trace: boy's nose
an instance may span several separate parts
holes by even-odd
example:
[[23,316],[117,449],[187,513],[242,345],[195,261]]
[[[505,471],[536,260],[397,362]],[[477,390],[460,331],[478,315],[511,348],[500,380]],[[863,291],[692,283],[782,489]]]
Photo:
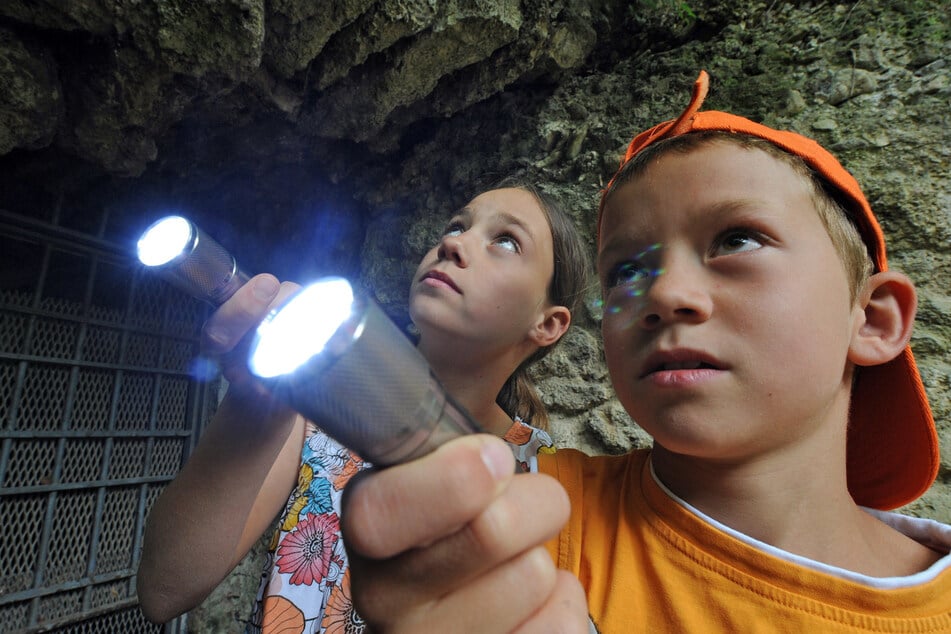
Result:
[[437,253],[438,258],[442,260],[452,260],[456,265],[465,268],[468,264],[468,259],[466,255],[465,246],[462,237],[465,234],[453,235],[446,234],[441,239]]
[[645,328],[654,328],[667,323],[678,321],[699,323],[708,319],[712,311],[712,299],[706,288],[701,272],[695,268],[683,265],[673,265],[660,269],[644,293],[644,300],[638,323]]

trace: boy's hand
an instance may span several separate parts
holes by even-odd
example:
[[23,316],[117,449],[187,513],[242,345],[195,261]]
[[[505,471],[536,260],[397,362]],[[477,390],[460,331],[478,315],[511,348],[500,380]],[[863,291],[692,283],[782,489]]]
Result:
[[216,310],[203,326],[200,344],[203,357],[217,361],[225,378],[235,387],[245,387],[253,384],[247,366],[247,356],[254,330],[270,311],[281,304],[300,287],[296,284],[288,282],[280,283],[273,275],[261,274],[252,278]]
[[374,632],[473,631],[512,632],[588,632],[586,602],[580,582],[567,572],[557,570],[543,543],[555,536],[567,520],[569,509],[567,495],[556,480],[540,474],[514,474],[514,456],[501,440],[486,434],[457,439],[418,460],[379,471],[360,474],[345,489],[341,527],[350,557],[352,598],[356,609]]

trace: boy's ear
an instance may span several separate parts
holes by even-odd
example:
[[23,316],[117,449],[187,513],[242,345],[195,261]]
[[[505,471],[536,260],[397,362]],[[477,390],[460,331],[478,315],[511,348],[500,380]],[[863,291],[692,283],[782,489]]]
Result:
[[558,341],[567,330],[571,321],[571,313],[565,306],[550,306],[542,313],[538,322],[533,325],[529,334],[529,339],[539,347],[543,348],[552,345]]
[[888,363],[902,352],[910,340],[917,307],[917,296],[913,282],[903,274],[892,270],[871,275],[859,300],[859,309],[862,309],[864,318],[853,336],[849,351],[849,359],[860,367]]

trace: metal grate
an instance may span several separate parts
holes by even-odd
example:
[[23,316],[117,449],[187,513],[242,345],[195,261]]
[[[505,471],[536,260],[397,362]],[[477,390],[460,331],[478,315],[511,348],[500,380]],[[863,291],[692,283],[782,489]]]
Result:
[[95,237],[76,233],[51,222],[33,220],[0,211],[0,632],[160,632],[163,628],[145,623],[136,603],[135,577],[145,518],[154,500],[179,469],[213,411],[217,384],[196,382],[189,371],[197,352],[197,335],[208,311],[206,307],[144,272],[117,247]]

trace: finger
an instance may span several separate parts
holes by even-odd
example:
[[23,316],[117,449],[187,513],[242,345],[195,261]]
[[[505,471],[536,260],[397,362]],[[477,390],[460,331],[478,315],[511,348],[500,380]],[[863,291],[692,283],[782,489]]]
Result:
[[515,630],[512,634],[588,634],[595,631],[589,619],[585,593],[579,580],[567,571],[558,569],[555,587],[541,607]]
[[514,459],[509,449],[499,438],[481,434],[461,438],[445,444],[432,453],[417,460],[380,471],[362,474],[350,482],[344,492],[341,526],[348,549],[372,559],[386,559],[411,548],[422,547],[457,531],[484,510],[492,500],[514,476]]
[[221,355],[233,349],[249,330],[258,324],[267,314],[271,304],[281,290],[281,284],[273,275],[261,274],[253,278],[217,309],[204,325],[202,329],[201,345],[203,353],[210,356]]
[[446,596],[499,566],[544,543],[557,534],[568,518],[569,504],[565,492],[557,481],[545,475],[525,474],[513,478],[503,493],[491,501],[487,508],[474,519],[446,537],[422,548],[414,548],[386,560],[370,560],[351,552],[352,587],[355,600],[368,602],[364,616],[386,618],[401,611],[413,610]]
[[[563,489],[557,481],[545,475],[526,474],[513,479],[502,495],[494,499],[482,513],[456,531],[424,548],[416,548],[387,561],[385,565],[392,568],[391,576],[418,593],[435,596],[448,593],[480,575],[490,568],[550,539],[557,534],[568,518],[569,504]],[[413,596],[402,597],[395,595],[398,601],[413,601]]]
[[393,612],[382,612],[379,623],[368,617],[362,605],[355,608],[370,625],[382,630],[402,632],[511,632],[543,608],[557,585],[558,574],[550,556],[544,548],[537,547],[507,561],[472,582],[464,588],[429,603],[417,606],[392,619]]
[[252,332],[275,308],[283,304],[301,288],[298,284],[290,282],[278,282],[272,275],[262,274],[254,278],[241,288],[210,317],[203,327],[203,338],[202,343],[210,354],[225,354],[237,348],[240,343],[247,341]]
[[264,388],[251,379],[247,366],[249,349],[257,326],[276,307],[281,305],[300,288],[296,283],[284,282],[279,284],[277,293],[272,295],[274,276],[263,275],[255,277],[216,311],[204,326],[202,342],[203,356],[216,361],[224,377],[237,389],[250,388],[252,392],[260,396],[265,393]]

